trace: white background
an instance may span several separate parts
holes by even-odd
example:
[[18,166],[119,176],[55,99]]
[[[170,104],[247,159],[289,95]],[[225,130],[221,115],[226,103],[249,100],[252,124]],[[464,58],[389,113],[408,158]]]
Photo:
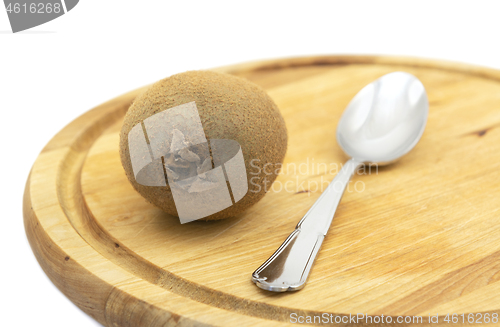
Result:
[[203,1],[196,2],[166,1],[82,0],[71,12],[55,20],[22,33],[12,34],[5,9],[0,6],[0,86],[1,204],[3,224],[0,237],[2,254],[1,273],[1,326],[94,326],[98,325],[69,301],[52,285],[35,260],[25,236],[22,218],[22,197],[25,183],[31,166],[44,145],[64,126],[89,109],[118,95],[178,72],[207,68],[252,60],[315,54],[389,54],[444,59],[500,68],[500,3],[493,1],[306,1],[302,2],[278,1]]

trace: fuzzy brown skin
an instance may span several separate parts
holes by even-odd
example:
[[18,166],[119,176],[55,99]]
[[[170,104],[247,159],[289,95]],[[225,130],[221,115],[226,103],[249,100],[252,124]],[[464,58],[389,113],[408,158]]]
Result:
[[[169,186],[163,187],[144,186],[137,183],[133,175],[128,145],[128,133],[136,124],[157,113],[179,105],[195,101],[207,139],[229,139],[237,141],[241,145],[248,177],[248,193],[234,205],[203,219],[214,220],[236,216],[260,200],[265,194],[266,183],[268,191],[271,184],[276,178],[287,148],[287,132],[285,123],[276,105],[263,89],[245,79],[230,75],[207,71],[191,71],[171,76],[158,82],[136,98],[126,114],[120,137],[120,153],[122,164],[129,180],[137,191],[151,203],[172,215],[178,216],[173,198]],[[264,167],[267,163],[266,171],[273,173],[269,175],[264,172]],[[251,159],[259,159],[251,165]],[[260,190],[255,184],[260,185]]]

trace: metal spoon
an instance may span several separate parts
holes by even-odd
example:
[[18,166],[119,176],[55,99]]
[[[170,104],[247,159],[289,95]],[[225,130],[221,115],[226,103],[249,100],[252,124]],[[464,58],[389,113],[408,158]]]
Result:
[[393,162],[411,150],[419,140],[424,130],[428,114],[428,99],[423,85],[415,76],[402,72],[395,72],[383,76],[365,87],[353,98],[340,119],[337,130],[337,141],[345,153],[351,157],[311,208],[300,221],[295,229],[273,255],[252,274],[252,279],[258,287],[270,291],[279,292],[299,290],[303,288],[318,252],[331,224],[336,210],[346,187],[357,168],[364,164],[374,164],[383,165]]

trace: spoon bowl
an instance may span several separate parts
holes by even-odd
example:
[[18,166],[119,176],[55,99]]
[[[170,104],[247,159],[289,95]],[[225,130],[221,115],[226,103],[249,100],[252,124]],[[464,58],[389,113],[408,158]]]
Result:
[[347,155],[359,162],[383,165],[393,162],[408,152],[416,145],[424,131],[428,114],[428,101],[424,86],[415,76],[404,72],[395,72],[383,76],[365,87],[354,97],[345,110],[339,122],[337,130],[337,142]]

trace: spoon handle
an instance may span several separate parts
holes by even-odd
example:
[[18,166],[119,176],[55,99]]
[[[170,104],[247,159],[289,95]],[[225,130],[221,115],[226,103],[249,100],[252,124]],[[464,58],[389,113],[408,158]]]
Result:
[[351,158],[342,168],[311,208],[304,216],[297,225],[296,228],[270,258],[259,267],[252,275],[252,281],[259,287],[265,290],[277,292],[293,291],[303,289],[312,266],[333,219],[336,209],[348,184],[356,169],[362,164]]

